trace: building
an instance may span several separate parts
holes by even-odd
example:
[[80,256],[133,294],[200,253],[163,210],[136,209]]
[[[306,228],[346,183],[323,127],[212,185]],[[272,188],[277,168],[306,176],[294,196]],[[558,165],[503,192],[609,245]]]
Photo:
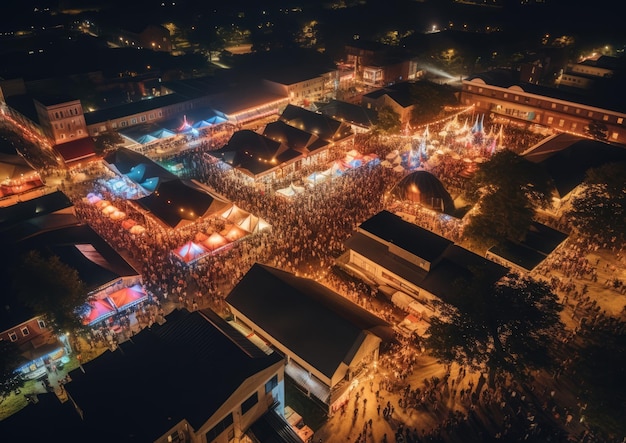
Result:
[[314,398],[321,402],[331,413],[348,401],[350,391],[358,385],[362,371],[366,365],[377,361],[380,343],[393,337],[389,324],[330,289],[311,279],[300,277],[279,269],[256,263],[229,294],[226,300],[237,322],[241,322],[288,360],[285,371],[292,379]]
[[29,441],[40,440],[50,436],[51,428],[67,441],[170,442],[209,443],[256,441],[252,425],[257,422],[275,421],[274,429],[282,424],[281,433],[291,436],[278,439],[278,431],[273,434],[276,442],[298,442],[297,438],[284,419],[279,421],[284,414],[284,360],[277,352],[266,354],[210,310],[192,312],[177,310],[166,316],[166,321],[143,330],[122,344],[114,351],[108,351],[70,373],[71,381],[65,385],[68,401],[64,402],[43,400],[30,405],[3,421],[3,428]]
[[462,81],[461,105],[475,105],[477,113],[485,113],[493,119],[504,118],[526,125],[538,124],[560,132],[567,132],[582,136],[589,136],[590,126],[597,127],[595,136],[610,143],[626,145],[626,114],[623,103],[619,99],[618,94],[583,94],[562,89],[520,82],[514,72],[503,69],[499,69],[470,76]]
[[326,103],[319,104],[317,111],[334,119],[351,124],[352,131],[356,134],[359,133],[365,133],[372,129],[377,124],[377,112],[373,109],[369,109],[363,106],[333,99]]
[[428,305],[435,299],[450,303],[463,295],[463,288],[477,276],[495,282],[507,273],[507,268],[458,246],[451,241],[417,225],[411,223],[388,211],[382,211],[359,225],[354,233],[345,242],[347,252],[337,259],[337,263],[349,272],[379,285],[388,286],[408,294],[415,299]]
[[356,74],[355,76],[364,86],[378,88],[402,81],[413,80],[421,76],[416,59],[403,52],[380,43],[369,41],[355,41],[350,44],[345,46],[346,65],[351,66]]
[[412,96],[411,91],[412,82],[401,82],[372,91],[362,96],[361,105],[367,109],[379,112],[382,108],[389,107],[399,116],[402,128],[412,119],[412,111],[417,105],[415,97]]

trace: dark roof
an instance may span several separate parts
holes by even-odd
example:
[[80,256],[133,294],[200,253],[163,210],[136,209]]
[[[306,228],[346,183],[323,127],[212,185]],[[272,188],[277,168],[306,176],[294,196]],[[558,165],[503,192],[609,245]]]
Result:
[[541,164],[552,179],[560,197],[564,197],[584,181],[586,173],[589,169],[601,166],[609,163],[626,161],[626,149],[610,145],[600,141],[583,138],[565,133],[561,133],[551,137],[524,154],[524,158],[532,162]]
[[421,170],[417,170],[402,178],[391,190],[392,195],[401,200],[406,200],[422,204],[422,205],[437,211],[453,215],[455,211],[454,201],[439,179],[430,172]]
[[138,275],[137,271],[88,225],[83,225],[68,226],[57,229],[42,232],[20,241],[14,246],[17,251],[26,252],[33,249],[41,251],[43,255],[50,253],[59,256],[62,262],[77,270],[79,277],[85,284],[88,290],[93,290],[120,277]]
[[10,96],[5,98],[7,105],[29,119],[35,123],[39,124],[39,119],[32,96],[25,94],[19,94],[21,95]]
[[331,142],[338,142],[352,135],[353,135],[350,126],[326,115],[308,110],[300,107],[288,104],[279,118],[288,124],[318,136],[322,139]]
[[65,163],[68,163],[78,161],[95,156],[95,145],[93,139],[90,137],[85,137],[60,144],[55,145],[54,148],[59,154]]
[[227,94],[224,94],[211,99],[210,103],[213,108],[225,115],[231,115],[257,107],[262,106],[282,100],[287,100],[286,96],[274,93],[266,87],[262,85],[252,85],[229,90]]
[[129,116],[155,109],[168,106],[188,100],[187,97],[175,93],[138,101],[122,105],[101,109],[83,114],[87,125],[91,125]]
[[36,95],[32,98],[39,102],[43,105],[47,107],[66,103],[74,101],[79,100],[78,98],[68,95]]
[[507,240],[497,245],[491,247],[488,251],[528,271],[530,271],[540,264],[546,257],[546,255],[536,250],[522,244]]
[[352,250],[367,258],[404,279],[420,287],[427,274],[427,271],[400,257],[392,253],[386,245],[367,235],[355,231],[345,242],[346,249]]
[[279,67],[275,69],[270,69],[270,72],[264,73],[264,78],[270,81],[285,85],[289,85],[319,77],[331,69],[316,69],[316,68],[304,65],[300,65],[294,66],[292,65],[288,67]]
[[509,272],[507,268],[457,245],[451,245],[444,253],[441,258],[429,272],[420,287],[435,295],[446,303],[454,304],[465,292],[465,288],[474,280],[479,278],[481,282],[494,284]]
[[0,207],[0,231],[3,231],[17,224],[25,222],[30,219],[53,213],[73,206],[73,204],[67,195],[60,191],[55,191],[30,200],[22,201],[10,206],[4,207]]
[[253,441],[257,441],[265,443],[302,443],[302,440],[296,433],[285,419],[279,415],[274,409],[268,411],[250,426],[246,434],[252,434],[254,437]]
[[[50,429],[62,429],[64,441],[117,442],[146,442],[156,440],[185,418],[196,431],[252,376],[280,362],[282,358],[276,353],[266,355],[259,351],[251,354],[230,337],[241,335],[220,318],[207,312],[179,310],[168,315],[164,324],[144,329],[113,352],[107,351],[99,357],[83,365],[85,372],[77,369],[70,373],[72,381],[64,387],[82,412],[83,419],[73,410],[71,401],[62,403],[44,400],[45,404],[30,405],[7,419],[4,429],[13,430],[25,440],[36,441],[49,437]],[[193,380],[184,374],[193,374]]]
[[227,87],[227,83],[223,78],[211,76],[198,77],[200,78],[182,79],[164,81],[162,85],[180,95],[193,99],[222,92]]
[[377,112],[372,109],[368,109],[359,105],[333,99],[329,103],[322,104],[318,107],[318,111],[337,120],[343,121],[366,128],[370,128],[376,124],[377,120]]
[[415,82],[401,82],[376,90],[364,95],[362,97],[376,100],[385,95],[389,96],[393,100],[401,106],[405,108],[410,106],[416,103],[416,99],[412,96],[411,87]]
[[353,250],[391,272],[440,298],[444,301],[454,303],[455,299],[462,295],[464,287],[475,278],[483,278],[493,282],[498,280],[508,272],[506,268],[456,245],[449,245],[436,260],[428,272],[414,264],[390,252],[384,244],[364,234],[356,232],[345,243],[347,249]]
[[239,169],[253,176],[260,175],[279,166],[280,165],[300,157],[301,153],[280,142],[263,135],[250,130],[240,130],[233,134],[226,145],[217,150],[209,151],[210,155],[221,160],[235,168]]
[[227,303],[292,352],[328,377],[332,377],[342,363],[349,364],[365,337],[366,331],[382,336],[389,325],[384,321],[328,288],[313,280],[300,277],[279,269],[256,263],[247,273],[226,298]]
[[405,221],[400,217],[388,211],[383,210],[362,223],[358,228],[373,235],[431,263],[443,254],[447,247],[454,243],[453,242],[430,231],[414,224]]
[[154,192],[145,197],[139,198],[136,202],[168,226],[173,228],[178,226],[186,221],[193,222],[199,218],[215,214],[226,209],[231,203],[214,195],[205,187],[194,181],[182,180],[171,180],[169,181],[161,181]]
[[[113,169],[117,172],[124,175],[131,174],[130,178],[138,184],[150,178],[157,177],[162,181],[177,180],[177,176],[149,158],[141,154],[126,148],[119,148],[104,157],[105,163],[114,167]],[[136,167],[142,165],[139,169]]]
[[533,221],[528,229],[522,242],[525,245],[547,255],[554,251],[554,250],[568,238],[568,234],[559,231],[539,222]]
[[286,146],[303,154],[308,154],[328,145],[329,143],[315,135],[290,125],[280,120],[270,123],[266,125],[263,131],[263,135],[277,141],[286,144]]

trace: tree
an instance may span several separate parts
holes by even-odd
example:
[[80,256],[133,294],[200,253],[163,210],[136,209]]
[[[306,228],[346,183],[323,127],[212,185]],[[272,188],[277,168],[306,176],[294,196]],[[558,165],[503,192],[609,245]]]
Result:
[[626,359],[626,324],[622,321],[607,317],[595,322],[582,322],[577,342],[572,352],[572,362],[568,372],[576,382],[572,387],[575,394],[581,401],[582,414],[590,425],[599,429],[603,434],[626,435],[626,424],[623,419],[626,415],[626,386],[623,381],[626,376],[626,367],[623,363]]
[[121,135],[116,131],[111,130],[103,133],[99,135],[94,138],[94,143],[97,153],[101,154],[113,149],[118,145],[122,145],[124,141]]
[[523,239],[534,217],[535,211],[538,207],[544,207],[549,204],[552,191],[552,183],[544,169],[539,165],[529,161],[509,150],[504,150],[497,153],[487,162],[481,164],[472,181],[471,186],[470,197],[479,199],[474,213],[470,215],[468,222],[464,230],[464,234],[471,239],[490,245],[506,240],[518,241]]
[[23,360],[24,360],[16,344],[6,340],[0,339],[0,397],[6,396],[23,385],[24,381],[22,377],[15,371]]
[[399,132],[401,128],[401,124],[400,115],[396,112],[389,106],[383,106],[378,112],[376,128],[379,131],[385,133],[395,133]]
[[417,124],[428,123],[441,114],[445,106],[453,104],[457,102],[452,91],[447,87],[424,81],[412,83],[410,90],[411,101],[415,103],[411,115],[413,122]]
[[587,173],[580,192],[572,199],[571,206],[567,213],[573,226],[581,233],[610,244],[622,244],[626,239],[626,180],[626,162],[607,164],[599,167],[590,169]]
[[444,362],[449,363],[453,362],[490,373],[489,379],[492,383],[497,374],[502,371],[522,377],[528,374],[528,370],[550,366],[550,344],[553,342],[555,331],[562,327],[559,315],[562,307],[557,298],[546,283],[537,281],[531,278],[510,274],[494,284],[489,283],[482,277],[476,278],[465,287],[464,293],[453,305],[439,302],[440,316],[432,318],[428,331],[427,346],[435,357]]
[[64,263],[55,254],[45,258],[37,251],[30,251],[21,257],[15,270],[13,283],[18,299],[25,305],[33,309],[36,314],[43,316],[56,333],[64,333],[82,328],[82,321],[75,312],[76,308],[85,301],[86,291],[83,283],[79,278],[77,271]]
[[608,140],[608,130],[607,126],[603,122],[595,120],[591,120],[589,124],[585,126],[585,133],[598,140]]

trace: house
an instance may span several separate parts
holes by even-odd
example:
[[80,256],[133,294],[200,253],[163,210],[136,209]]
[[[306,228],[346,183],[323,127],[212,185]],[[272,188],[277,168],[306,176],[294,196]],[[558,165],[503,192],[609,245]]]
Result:
[[456,245],[451,241],[417,225],[411,223],[388,211],[383,210],[362,223],[345,243],[347,252],[337,259],[337,263],[349,272],[367,280],[405,292],[415,299],[428,305],[435,299],[450,303],[463,295],[463,288],[477,276],[495,282],[507,273],[507,268]]
[[276,352],[266,354],[238,332],[224,320],[210,310],[190,312],[183,310],[176,310],[166,316],[166,321],[143,330],[122,344],[114,351],[109,351],[69,373],[71,381],[65,385],[68,402],[51,401],[46,396],[3,421],[3,429],[30,441],[43,440],[53,429],[67,441],[170,442],[216,443],[255,441],[252,425],[258,422],[274,422],[274,429],[284,424],[279,431],[292,437],[270,441],[295,442],[297,437],[282,418],[284,414],[284,359]]
[[242,323],[287,359],[286,372],[295,382],[332,412],[348,401],[350,392],[360,381],[360,375],[366,366],[377,361],[380,343],[384,340],[392,340],[393,334],[389,324],[325,286],[311,279],[300,277],[280,269],[256,263],[227,296],[226,300],[236,321]]

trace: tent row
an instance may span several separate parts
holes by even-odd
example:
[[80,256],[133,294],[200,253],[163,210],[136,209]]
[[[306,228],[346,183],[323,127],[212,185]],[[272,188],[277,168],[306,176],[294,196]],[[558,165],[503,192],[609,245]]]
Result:
[[341,176],[348,171],[373,162],[378,162],[380,158],[375,154],[362,154],[356,150],[353,149],[347,153],[345,157],[342,159],[334,161],[328,169],[318,172],[314,172],[304,179],[305,183],[311,187],[324,182],[330,178],[335,178]]
[[84,200],[99,209],[103,214],[116,221],[120,221],[123,228],[127,230],[132,234],[141,234],[145,232],[145,227],[134,220],[127,217],[126,213],[120,210],[109,201],[102,198],[99,194],[93,193],[89,193]]

